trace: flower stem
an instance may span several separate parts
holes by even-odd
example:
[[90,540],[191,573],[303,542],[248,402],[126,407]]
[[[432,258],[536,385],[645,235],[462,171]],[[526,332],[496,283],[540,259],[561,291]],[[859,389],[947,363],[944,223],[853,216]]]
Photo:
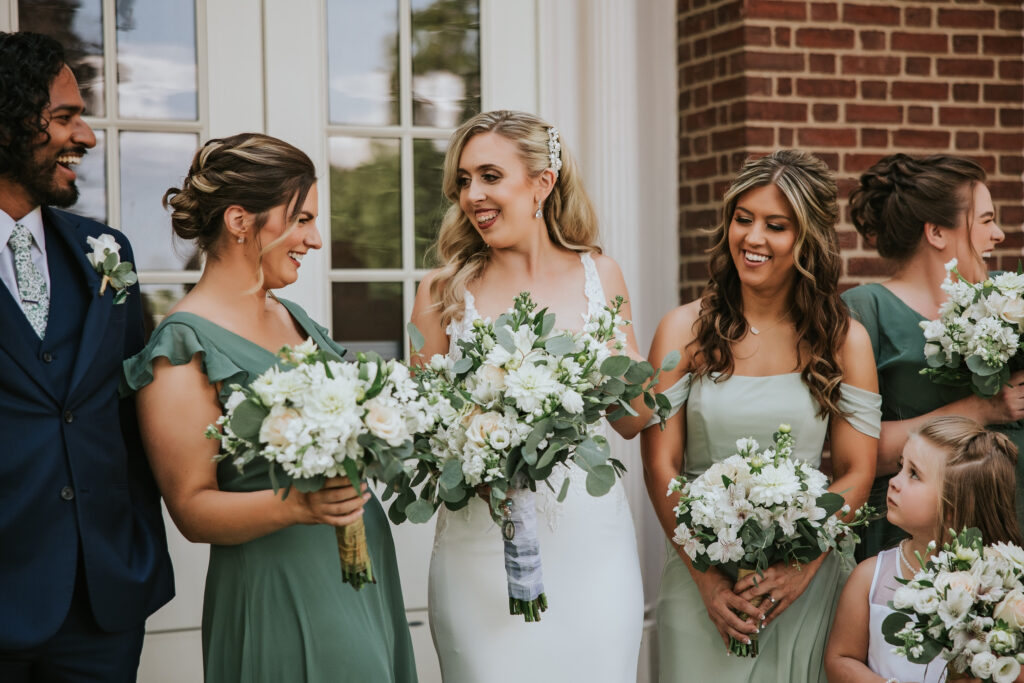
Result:
[[364,521],[361,517],[351,524],[335,528],[343,582],[350,584],[355,590],[359,590],[365,583],[376,583],[367,546]]

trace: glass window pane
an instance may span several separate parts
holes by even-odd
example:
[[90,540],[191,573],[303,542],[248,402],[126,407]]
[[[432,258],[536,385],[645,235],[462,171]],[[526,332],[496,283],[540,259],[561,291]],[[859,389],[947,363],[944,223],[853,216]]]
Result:
[[89,115],[104,116],[103,76],[104,70],[102,12],[102,0],[78,0],[59,2],[52,0],[18,0],[19,30],[50,35],[64,46],[67,61],[75,74]]
[[403,357],[403,329],[402,283],[397,282],[344,283],[332,283],[333,319],[333,337],[348,349],[350,353],[374,350],[386,359]]
[[123,118],[197,120],[196,49],[194,0],[162,0],[158,2],[135,2],[131,0],[117,0],[118,111]]
[[332,137],[329,142],[331,209],[331,268],[401,268],[401,221],[400,154],[399,141],[395,139]]
[[413,124],[417,125],[453,128],[466,119],[480,111],[480,53],[479,0],[412,0],[412,70]]
[[398,121],[398,3],[394,0],[327,0],[329,115],[330,123],[362,125],[396,125]]
[[170,186],[179,187],[199,143],[196,134],[132,132],[121,132],[120,137],[120,175],[121,211],[120,228],[131,238],[138,270],[164,270],[197,269],[201,268],[200,257],[193,245],[174,236],[170,224],[170,215],[161,207],[161,197]]
[[107,223],[106,172],[106,155],[105,130],[95,130],[96,146],[92,149],[88,150],[81,163],[75,170],[77,176],[76,183],[79,190],[79,197],[72,210],[77,214],[88,217],[103,223]]
[[414,182],[415,250],[415,267],[431,267],[438,264],[426,262],[429,247],[435,242],[443,216],[450,203],[442,193],[442,184],[443,168],[447,139],[418,139],[413,141]]
[[192,288],[192,284],[140,284],[143,301],[142,301],[145,334],[147,341],[154,328],[159,325],[166,316],[171,308]]

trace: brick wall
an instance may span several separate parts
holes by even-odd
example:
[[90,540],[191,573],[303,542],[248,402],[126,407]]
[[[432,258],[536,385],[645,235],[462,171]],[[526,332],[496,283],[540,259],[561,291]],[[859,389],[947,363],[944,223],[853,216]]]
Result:
[[897,151],[912,153],[954,152],[975,159],[986,169],[999,221],[1008,236],[994,258],[993,267],[1015,267],[1024,246],[1024,12],[1019,2],[933,0],[928,2],[755,0],[678,0],[680,273],[680,301],[687,302],[698,296],[706,280],[705,251],[710,241],[700,230],[717,222],[723,190],[747,156],[793,145],[818,153],[837,174],[843,215],[839,230],[845,256],[843,285],[850,286],[885,276],[888,267],[860,238],[848,220],[847,198],[859,174],[884,155]]

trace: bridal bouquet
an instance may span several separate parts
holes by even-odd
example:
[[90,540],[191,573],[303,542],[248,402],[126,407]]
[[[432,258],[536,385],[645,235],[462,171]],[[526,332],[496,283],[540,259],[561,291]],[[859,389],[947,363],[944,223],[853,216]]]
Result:
[[[221,449],[215,460],[229,459],[240,470],[257,458],[269,461],[269,475],[275,491],[283,489],[286,497],[290,485],[303,492],[319,490],[328,477],[347,476],[354,486],[368,476],[386,480],[399,476],[413,449],[412,434],[424,427],[425,416],[414,384],[405,365],[360,354],[355,362],[334,361],[310,340],[296,347],[284,347],[279,353],[284,367],[273,366],[247,386],[233,385],[223,416],[207,428],[206,437],[221,440]],[[361,518],[349,525],[335,528],[344,580],[358,590],[366,582],[375,582],[366,545],[365,528]]]
[[923,568],[911,579],[896,578],[903,585],[896,590],[890,605],[896,611],[883,621],[882,629],[886,642],[898,646],[893,650],[917,664],[927,664],[940,655],[951,672],[998,683],[1010,683],[1019,676],[1024,659],[1024,550],[1016,545],[1001,543],[985,546],[979,530],[972,528],[957,534],[952,529],[953,540],[943,546],[943,551],[921,563]]
[[[624,470],[622,464],[609,456],[608,440],[594,433],[594,425],[603,419],[634,413],[628,403],[639,396],[664,419],[670,409],[668,398],[651,393],[659,373],[649,364],[614,353],[624,347],[622,297],[590,318],[579,333],[554,330],[555,316],[537,308],[527,292],[516,297],[513,307],[494,322],[476,320],[469,338],[457,341],[462,358],[435,355],[426,366],[416,371],[414,378],[431,409],[433,424],[419,435],[416,449],[417,469],[404,486],[395,486],[398,495],[389,512],[393,521],[426,522],[441,504],[457,511],[487,487],[492,517],[500,524],[505,541],[505,558],[511,614],[523,614],[525,621],[537,621],[548,604],[543,588],[533,495],[539,482],[545,484],[556,468],[576,464],[586,472],[586,490],[596,497],[607,493]],[[413,347],[422,347],[422,335],[410,325]],[[557,495],[560,502],[566,496],[570,480],[566,476]],[[678,362],[677,355],[662,368],[667,370]]]
[[1024,361],[1018,351],[1024,326],[1024,273],[1002,273],[977,284],[965,280],[957,269],[957,262],[954,258],[946,266],[947,275],[941,287],[950,297],[939,307],[939,319],[920,322],[925,338],[924,350],[928,367],[920,371],[938,383],[959,386],[970,386],[978,396],[993,397],[1007,383],[1011,372],[1024,367]]
[[[744,437],[736,442],[737,453],[715,464],[691,482],[681,475],[671,482],[667,494],[681,493],[675,510],[677,526],[673,540],[687,554],[696,570],[705,571],[712,566],[719,566],[740,578],[755,572],[760,573],[775,563],[807,564],[830,549],[848,553],[858,540],[851,528],[866,524],[870,510],[865,506],[859,509],[853,522],[845,523],[836,513],[845,514],[850,511],[841,495],[827,490],[828,480],[819,470],[792,455],[794,442],[789,425],[781,425],[773,437],[773,446],[761,451],[756,440]],[[749,645],[730,638],[729,651],[739,656],[758,656],[756,634]]]

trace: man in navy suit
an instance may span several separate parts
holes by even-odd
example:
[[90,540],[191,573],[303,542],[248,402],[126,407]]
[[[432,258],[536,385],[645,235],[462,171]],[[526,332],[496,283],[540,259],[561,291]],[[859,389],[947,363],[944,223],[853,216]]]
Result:
[[51,207],[68,207],[77,199],[74,168],[97,140],[82,118],[84,103],[60,45],[49,37],[27,33],[0,34],[0,353],[0,681],[135,681],[146,617],[173,596],[173,582],[158,497],[141,445],[132,400],[118,400],[122,361],[144,346],[141,300],[138,284],[129,287],[125,301],[115,303],[116,286],[101,287],[102,277],[86,257],[93,251],[86,238],[114,237],[123,261],[133,261],[129,241],[117,230]]

